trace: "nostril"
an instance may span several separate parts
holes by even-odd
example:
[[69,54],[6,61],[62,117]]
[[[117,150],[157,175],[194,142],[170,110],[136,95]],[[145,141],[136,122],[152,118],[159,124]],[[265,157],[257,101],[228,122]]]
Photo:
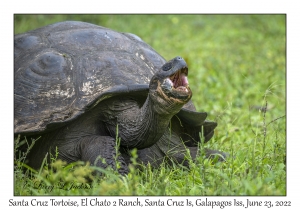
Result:
[[177,56],[176,59],[178,60],[182,60],[183,58],[179,56]]

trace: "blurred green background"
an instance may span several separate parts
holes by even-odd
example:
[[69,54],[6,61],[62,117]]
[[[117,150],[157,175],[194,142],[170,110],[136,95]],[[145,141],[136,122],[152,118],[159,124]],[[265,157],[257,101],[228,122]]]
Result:
[[224,121],[236,124],[244,117],[248,119],[248,113],[249,107],[257,108],[262,105],[264,95],[268,93],[268,107],[273,109],[270,119],[285,114],[285,81],[286,71],[285,67],[286,45],[286,15],[280,15],[19,15],[15,14],[14,19],[15,34],[21,33],[60,21],[71,20],[85,21],[113,29],[122,32],[129,32],[139,36],[150,45],[167,60],[179,55],[187,61],[189,68],[189,80],[193,93],[193,99],[199,111],[208,111],[210,119],[218,120],[230,109],[232,115]]

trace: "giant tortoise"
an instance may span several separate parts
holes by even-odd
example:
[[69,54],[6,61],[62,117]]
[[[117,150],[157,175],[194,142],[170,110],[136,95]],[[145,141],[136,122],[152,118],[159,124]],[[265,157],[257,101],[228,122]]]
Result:
[[[201,135],[207,141],[212,137],[217,123],[206,120],[207,112],[197,112],[191,100],[192,94],[188,84],[188,66],[182,57],[176,57],[168,62],[139,37],[129,33],[120,33],[113,30],[89,23],[72,21],[67,21],[46,26],[26,33],[15,35],[14,40],[14,133],[32,139],[41,137],[36,143],[29,154],[27,164],[35,168],[39,168],[46,154],[58,152],[58,158],[69,163],[80,160],[105,168],[109,165],[115,168],[115,156],[121,164],[119,172],[123,174],[128,171],[129,157],[129,151],[136,147],[138,151],[138,160],[143,163],[151,162],[154,166],[160,164],[164,159],[186,164],[185,155],[188,148],[192,157],[196,156]],[[226,155],[221,152],[207,149],[207,156],[215,153],[219,155]],[[120,138],[119,152],[115,149]]]

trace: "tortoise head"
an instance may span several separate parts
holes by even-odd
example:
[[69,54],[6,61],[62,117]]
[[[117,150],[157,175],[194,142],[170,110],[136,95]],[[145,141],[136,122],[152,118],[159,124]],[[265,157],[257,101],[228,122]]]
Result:
[[169,61],[163,65],[159,71],[153,76],[150,82],[149,89],[150,96],[153,101],[155,101],[155,106],[158,110],[175,114],[180,110],[182,106],[190,100],[192,96],[192,92],[189,87],[187,78],[188,74],[188,68],[186,63],[183,58],[178,56]]

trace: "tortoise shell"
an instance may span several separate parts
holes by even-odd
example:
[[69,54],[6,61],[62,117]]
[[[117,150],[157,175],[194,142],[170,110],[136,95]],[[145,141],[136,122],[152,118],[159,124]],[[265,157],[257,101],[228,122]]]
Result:
[[[167,61],[138,36],[127,33],[120,33],[113,30],[89,23],[73,21],[67,21],[46,26],[23,34],[15,35],[14,40],[14,128],[15,134],[42,132],[63,125],[79,116],[106,99],[115,95],[138,92],[147,95],[150,81],[155,72],[159,70]],[[194,125],[203,123],[208,114],[196,112],[193,105],[190,101],[186,106],[185,114],[179,113],[182,117]]]

